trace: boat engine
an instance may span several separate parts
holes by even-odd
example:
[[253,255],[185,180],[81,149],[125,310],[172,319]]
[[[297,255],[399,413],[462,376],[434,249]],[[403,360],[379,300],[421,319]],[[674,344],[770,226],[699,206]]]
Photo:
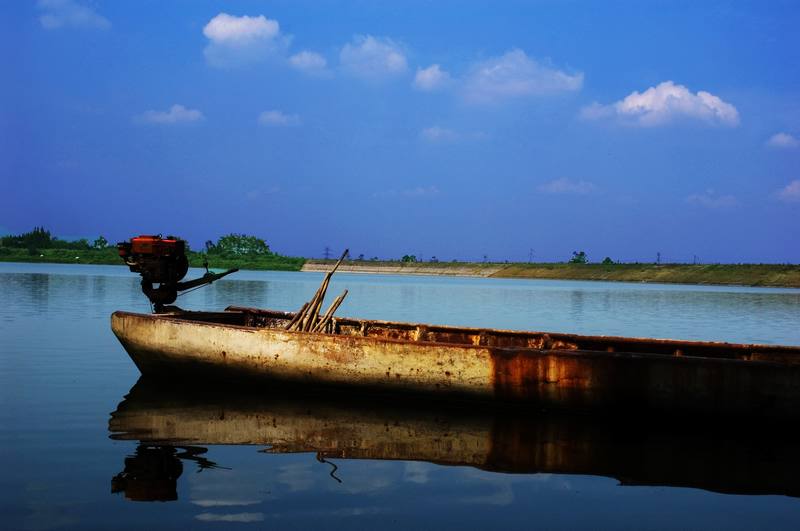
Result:
[[142,277],[141,286],[144,293],[154,306],[156,313],[162,312],[164,306],[175,302],[179,292],[211,283],[239,269],[231,269],[221,273],[209,273],[206,263],[206,272],[202,277],[186,282],[180,282],[187,273],[189,265],[186,253],[186,244],[184,240],[171,236],[164,238],[159,235],[142,235],[117,244],[119,255],[132,272],[139,273]]

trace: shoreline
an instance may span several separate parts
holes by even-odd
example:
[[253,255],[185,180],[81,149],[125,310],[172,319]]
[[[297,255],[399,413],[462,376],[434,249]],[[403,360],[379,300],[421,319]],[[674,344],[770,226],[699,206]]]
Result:
[[[356,264],[347,262],[340,265],[336,272],[360,274],[376,274],[427,276],[448,276],[482,278],[489,278],[502,270],[504,266],[498,265],[470,264],[466,263],[455,266],[437,266],[437,264],[429,264],[421,263],[403,265],[399,264]],[[329,271],[333,262],[325,263],[309,260],[303,266],[300,271],[305,272],[325,272]]]
[[[506,264],[490,263],[440,263],[358,262],[350,261],[340,265],[339,272],[357,274],[427,276],[450,276],[455,277],[554,280],[564,280],[722,286],[764,287],[800,289],[800,265],[784,264],[624,264],[510,263]],[[245,257],[240,260],[225,259],[211,265],[212,269],[239,266],[242,271],[289,270],[308,272],[328,272],[334,260],[306,260],[300,267],[286,268]],[[16,260],[12,257],[0,255],[0,262],[11,263],[94,265],[106,265],[125,266],[113,260],[92,259],[86,260],[59,260],[52,256],[42,259]],[[192,262],[191,267],[200,266]]]
[[[701,265],[685,264],[579,264],[557,263],[533,264],[493,264],[471,263],[444,264],[418,263],[409,264],[391,263],[357,263],[350,262],[340,265],[339,272],[360,274],[379,274],[519,279],[592,281],[723,286],[789,288],[800,289],[800,265],[762,264],[705,264]],[[324,272],[329,270],[334,261],[308,260],[300,271],[313,272]]]

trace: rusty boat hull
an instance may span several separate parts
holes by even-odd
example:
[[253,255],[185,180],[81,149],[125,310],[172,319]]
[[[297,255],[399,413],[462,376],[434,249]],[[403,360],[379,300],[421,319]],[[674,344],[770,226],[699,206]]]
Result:
[[467,328],[336,318],[330,333],[284,331],[292,313],[229,306],[224,312],[181,312],[151,315],[116,311],[111,318],[112,329],[143,375],[181,381],[205,378],[218,384],[237,384],[245,380],[268,380],[296,385],[326,385],[394,393],[420,393],[441,398],[512,402],[546,408],[629,410],[637,409],[719,415],[749,415],[767,418],[800,418],[800,347],[663,340]]

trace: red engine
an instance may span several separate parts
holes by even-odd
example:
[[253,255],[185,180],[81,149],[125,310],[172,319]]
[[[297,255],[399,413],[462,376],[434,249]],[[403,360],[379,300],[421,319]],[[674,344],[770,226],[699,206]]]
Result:
[[168,284],[174,284],[180,281],[188,271],[188,260],[185,253],[186,249],[185,241],[174,237],[163,238],[159,235],[142,235],[131,239],[127,242],[122,242],[117,245],[120,256],[130,268],[132,272],[140,273],[145,281],[153,283]]
[[156,313],[167,311],[166,305],[173,304],[179,293],[211,283],[239,270],[235,268],[219,273],[210,273],[205,262],[206,272],[202,277],[184,282],[180,282],[188,271],[189,264],[186,254],[186,244],[184,240],[170,236],[163,238],[159,235],[142,235],[117,244],[120,256],[132,272],[139,273],[142,277],[141,285],[143,293],[150,299]]
[[[180,288],[178,284],[188,271],[189,264],[185,253],[186,249],[185,241],[171,236],[163,238],[159,235],[142,235],[131,239],[127,242],[121,242],[117,245],[120,256],[133,272],[139,273],[142,277],[142,290],[157,308],[175,301]],[[160,284],[158,288],[153,287],[154,283]]]

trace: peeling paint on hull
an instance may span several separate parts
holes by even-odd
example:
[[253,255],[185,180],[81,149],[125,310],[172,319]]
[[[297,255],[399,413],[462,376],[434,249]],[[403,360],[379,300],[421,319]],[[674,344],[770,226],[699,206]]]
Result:
[[800,416],[800,348],[638,339],[488,330],[338,319],[333,334],[288,332],[281,327],[292,314],[236,308],[226,312],[149,315],[117,312],[112,315],[112,329],[143,374],[189,380],[202,375],[221,382],[253,377],[305,384],[371,388],[389,392],[419,392],[443,397],[523,402],[543,407],[578,409],[645,409],[731,415],[743,414],[783,418]]

